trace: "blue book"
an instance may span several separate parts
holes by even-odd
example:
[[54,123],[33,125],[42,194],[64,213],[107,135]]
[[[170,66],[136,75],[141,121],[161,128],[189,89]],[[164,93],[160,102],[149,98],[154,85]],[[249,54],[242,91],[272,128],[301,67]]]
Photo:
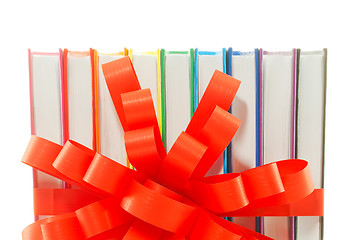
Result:
[[[197,108],[198,104],[201,99],[210,80],[216,69],[225,73],[226,73],[227,69],[226,58],[226,49],[224,48],[219,51],[200,51],[197,49],[195,49],[195,58],[194,65],[195,63],[194,72],[194,105],[195,109]],[[227,151],[224,151],[206,175],[209,176],[226,173],[228,172],[227,161]]]
[[[233,51],[233,49],[229,47],[228,54],[228,74],[241,81],[241,85],[238,91],[231,107],[231,113],[237,118],[241,119],[241,124],[228,149],[228,166],[229,172],[242,172],[260,165],[259,146],[260,142],[259,133],[259,50],[255,49],[254,51],[248,52]],[[260,228],[260,221],[254,217],[233,217],[232,220],[235,223],[255,231],[255,230]]]

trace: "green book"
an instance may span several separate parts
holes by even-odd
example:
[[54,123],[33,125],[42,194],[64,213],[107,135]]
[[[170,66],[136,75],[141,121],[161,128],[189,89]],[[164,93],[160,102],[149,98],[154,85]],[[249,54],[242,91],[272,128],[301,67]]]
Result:
[[169,151],[181,132],[185,130],[193,114],[194,104],[193,98],[194,98],[193,92],[194,86],[194,50],[186,51],[167,51],[162,48],[160,53],[161,69],[161,97],[162,105],[161,103],[162,123],[162,137],[166,147],[167,151]]

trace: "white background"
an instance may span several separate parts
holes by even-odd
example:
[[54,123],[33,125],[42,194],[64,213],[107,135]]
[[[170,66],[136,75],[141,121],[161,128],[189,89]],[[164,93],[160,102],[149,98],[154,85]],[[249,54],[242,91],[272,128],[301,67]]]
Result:
[[343,201],[345,160],[343,155],[344,143],[344,105],[345,101],[344,56],[344,28],[345,20],[343,7],[330,1],[233,1],[172,1],[168,4],[164,1],[127,1],[121,4],[116,1],[71,1],[1,1],[0,6],[0,135],[0,239],[12,240],[21,239],[21,230],[33,221],[32,204],[32,180],[31,169],[20,162],[22,156],[30,137],[29,86],[27,52],[28,47],[36,51],[55,51],[59,48],[67,48],[73,50],[87,50],[92,47],[104,52],[120,51],[125,47],[140,50],[154,50],[158,48],[181,50],[197,47],[206,50],[217,50],[223,47],[232,47],[238,50],[251,50],[255,48],[262,48],[266,50],[287,50],[295,47],[307,50],[316,50],[328,47],[327,125],[326,130],[326,175],[325,186],[326,190],[325,221],[325,240],[341,239],[345,214]]

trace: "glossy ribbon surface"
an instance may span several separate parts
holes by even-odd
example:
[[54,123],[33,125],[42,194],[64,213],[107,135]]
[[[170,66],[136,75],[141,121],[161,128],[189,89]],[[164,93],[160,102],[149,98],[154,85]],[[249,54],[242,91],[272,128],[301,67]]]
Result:
[[136,170],[129,169],[106,157],[71,140],[62,147],[54,143],[36,136],[32,136],[22,161],[34,168],[61,179],[77,187],[70,189],[34,189],[36,215],[55,215],[55,216],[38,221],[23,230],[23,240],[43,240],[126,239],[176,239],[207,240],[240,239],[271,239],[265,236],[225,220],[220,216],[323,216],[323,189],[314,189],[307,161],[295,159],[275,162],[243,172],[204,177],[207,172],[228,145],[239,127],[240,121],[227,112],[240,84],[239,81],[219,71],[215,72],[203,97],[185,132],[182,132],[167,155],[163,145],[149,89],[141,89],[130,59],[126,57],[103,65],[103,70],[110,93],[125,133],[125,143],[128,159]]

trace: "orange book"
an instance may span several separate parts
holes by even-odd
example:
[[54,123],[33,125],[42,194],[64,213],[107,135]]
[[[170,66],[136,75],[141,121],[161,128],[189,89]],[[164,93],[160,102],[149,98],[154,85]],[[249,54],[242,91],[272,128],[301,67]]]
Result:
[[102,65],[120,58],[124,56],[126,51],[112,54],[106,54],[100,53],[94,50],[94,62],[95,104],[96,136],[96,150],[105,156],[128,167],[127,158],[124,142],[124,133],[112,100],[106,83],[102,69]]
[[64,96],[63,100],[64,116],[66,139],[70,139],[80,143],[91,149],[95,149],[95,126],[94,87],[93,64],[93,50],[82,52],[69,51],[65,48],[64,53],[64,69],[63,92]]

